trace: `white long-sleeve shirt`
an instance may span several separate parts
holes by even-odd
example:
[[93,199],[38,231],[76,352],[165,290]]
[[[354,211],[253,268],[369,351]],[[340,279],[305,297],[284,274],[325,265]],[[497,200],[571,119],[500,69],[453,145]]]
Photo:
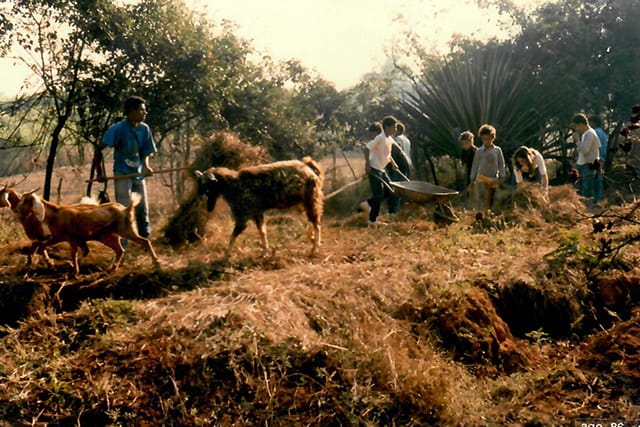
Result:
[[580,141],[576,142],[576,148],[578,153],[578,157],[576,163],[578,165],[583,165],[593,163],[597,159],[599,159],[599,155],[600,141],[595,130],[592,128],[588,128],[582,135]]
[[367,143],[366,147],[369,151],[369,161],[370,167],[380,171],[384,171],[386,166],[391,160],[391,155],[392,147],[394,140],[383,132],[376,136],[373,140]]

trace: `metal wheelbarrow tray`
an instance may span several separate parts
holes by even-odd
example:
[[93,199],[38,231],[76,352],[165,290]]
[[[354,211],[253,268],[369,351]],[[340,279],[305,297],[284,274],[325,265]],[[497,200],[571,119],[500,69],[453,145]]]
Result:
[[459,194],[459,192],[424,181],[411,180],[409,181],[392,181],[391,184],[396,195],[408,201],[421,204],[433,202],[440,204],[444,203],[453,197]]

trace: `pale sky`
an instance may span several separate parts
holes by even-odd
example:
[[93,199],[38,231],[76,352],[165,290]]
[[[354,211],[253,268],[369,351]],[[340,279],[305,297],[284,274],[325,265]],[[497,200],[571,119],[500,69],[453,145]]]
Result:
[[[297,58],[304,65],[316,71],[324,78],[335,83],[338,91],[355,85],[366,72],[380,71],[386,61],[385,50],[401,39],[404,31],[409,28],[420,35],[424,46],[442,51],[453,33],[460,33],[482,39],[498,34],[498,14],[494,11],[480,11],[471,0],[235,0],[187,0],[196,10],[203,11],[216,23],[224,19],[237,23],[239,36],[250,40],[255,49],[262,54],[267,54],[278,60]],[[0,58],[0,96],[14,95],[30,72],[26,67],[9,58]],[[540,4],[543,0],[516,0],[517,4],[531,6]]]

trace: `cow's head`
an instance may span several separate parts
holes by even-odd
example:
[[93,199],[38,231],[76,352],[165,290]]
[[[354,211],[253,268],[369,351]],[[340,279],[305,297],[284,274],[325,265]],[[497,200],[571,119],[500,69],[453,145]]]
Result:
[[213,167],[204,172],[197,170],[194,173],[198,183],[198,195],[202,197],[207,196],[207,210],[212,211],[215,207],[216,202],[220,192],[219,186],[220,182],[215,175]]
[[34,193],[38,190],[33,190],[29,192],[22,195],[16,209],[16,212],[19,218],[23,219],[26,218],[31,217],[35,218],[38,222],[43,222],[45,218],[45,208],[39,196]]
[[11,205],[9,199],[9,192],[8,194],[6,183],[0,190],[0,207],[10,207]]

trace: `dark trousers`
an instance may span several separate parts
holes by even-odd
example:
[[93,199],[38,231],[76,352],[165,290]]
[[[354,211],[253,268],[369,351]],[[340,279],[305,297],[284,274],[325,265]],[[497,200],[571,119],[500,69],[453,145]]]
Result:
[[[399,212],[402,204],[402,199],[394,194],[393,192],[389,192],[388,199],[388,206],[389,214],[394,214]],[[405,177],[409,177],[409,171],[407,170],[401,172],[406,176],[404,177],[394,170],[392,170],[387,172],[389,176],[392,181],[405,181]]]
[[390,184],[390,179],[386,172],[377,170],[372,168],[369,172],[368,177],[372,195],[367,201],[371,208],[369,215],[369,221],[375,222],[380,212],[381,203],[385,198],[387,187],[384,183]]

